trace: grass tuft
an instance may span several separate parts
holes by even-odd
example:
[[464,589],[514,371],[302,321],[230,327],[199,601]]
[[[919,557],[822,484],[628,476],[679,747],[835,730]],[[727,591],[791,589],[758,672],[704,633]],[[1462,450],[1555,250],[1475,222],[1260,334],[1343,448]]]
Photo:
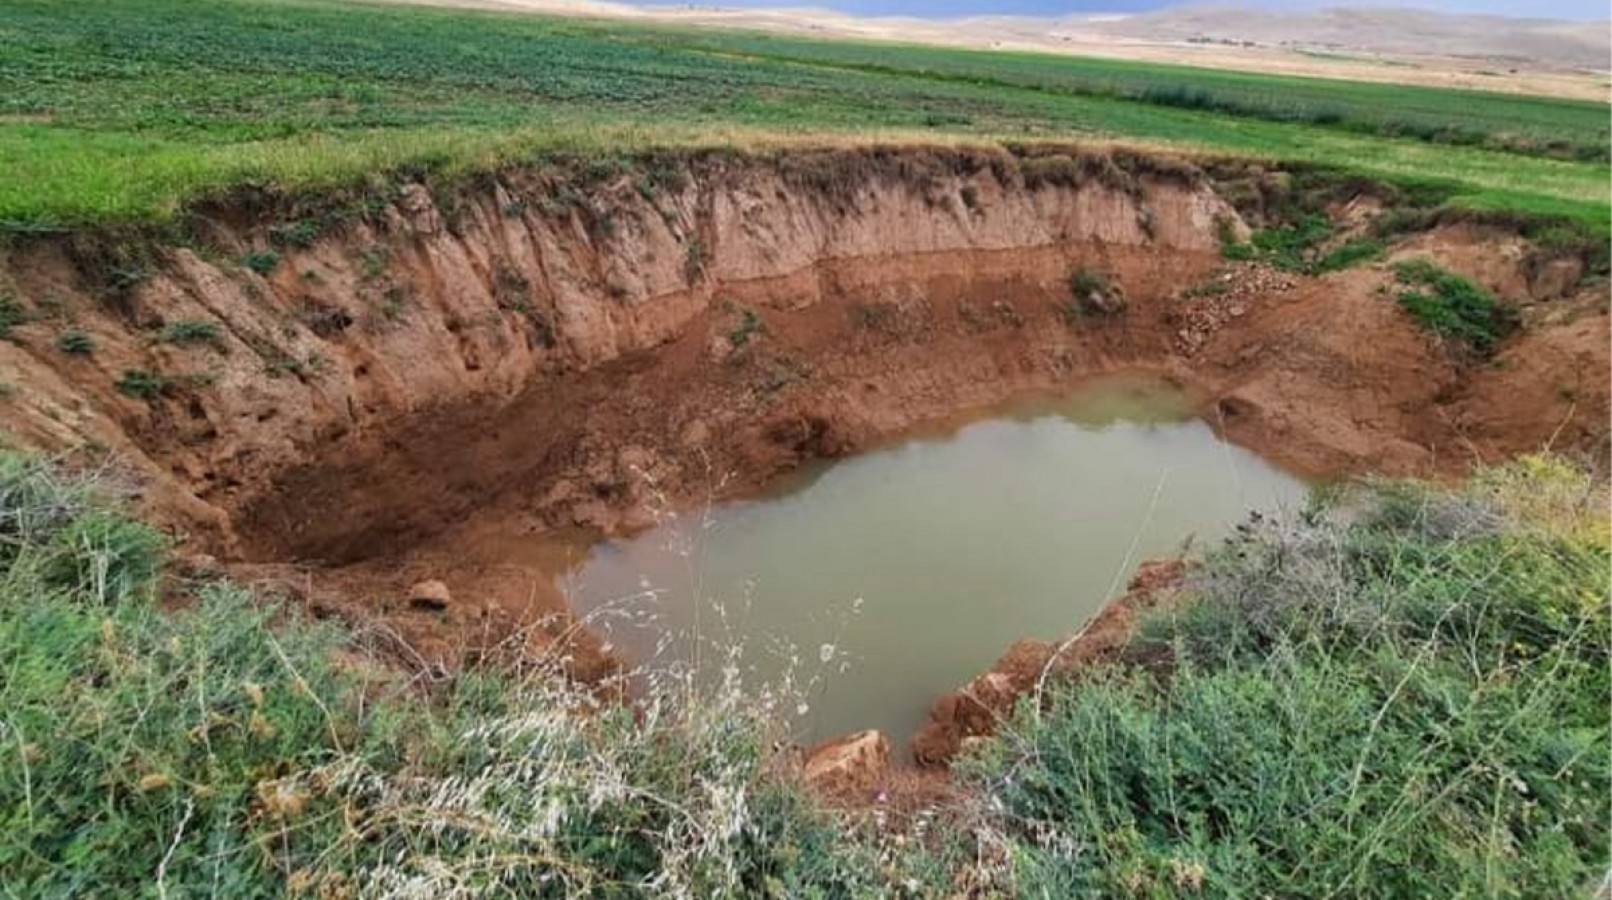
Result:
[[61,352],[73,355],[91,355],[95,349],[95,343],[91,335],[79,329],[69,329],[59,334],[56,341],[56,346]]
[[1403,288],[1398,296],[1399,303],[1424,328],[1481,357],[1489,356],[1500,341],[1518,326],[1515,311],[1484,288],[1465,278],[1442,269],[1427,259],[1414,259],[1395,264],[1395,278]]

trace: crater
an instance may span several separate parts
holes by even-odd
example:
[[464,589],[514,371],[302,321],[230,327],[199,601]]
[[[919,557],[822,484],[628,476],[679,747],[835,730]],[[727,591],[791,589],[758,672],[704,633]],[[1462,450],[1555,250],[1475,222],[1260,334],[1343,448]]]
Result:
[[[0,381],[30,386],[0,403],[0,419],[18,444],[112,456],[138,471],[145,504],[187,548],[304,597],[317,612],[382,624],[409,647],[403,662],[449,668],[479,659],[562,656],[584,678],[647,655],[649,640],[579,626],[565,593],[585,612],[651,579],[667,631],[691,626],[674,602],[684,558],[659,548],[685,540],[699,546],[713,597],[794,640],[804,661],[860,657],[850,674],[890,691],[846,687],[805,727],[817,734],[874,723],[904,731],[924,705],[1017,637],[1068,632],[1129,577],[1127,565],[1227,527],[1248,507],[1292,500],[1303,480],[1364,472],[1442,476],[1547,445],[1604,461],[1607,443],[1607,306],[1593,279],[1503,224],[1448,210],[1417,210],[1415,234],[1383,233],[1383,254],[1338,271],[1260,255],[1247,237],[1299,215],[1331,217],[1330,247],[1366,234],[1401,201],[1393,188],[1338,174],[1274,171],[1255,163],[1055,147],[908,147],[682,153],[608,170],[564,157],[456,182],[393,182],[318,198],[255,198],[237,214],[193,218],[191,247],[159,234],[43,237],[12,248],[0,264],[16,294],[70,313],[98,349],[81,360],[55,352],[50,314],[26,315],[0,347]],[[1475,357],[1426,330],[1397,301],[1395,261],[1424,258],[1476,281],[1515,311],[1520,328]],[[802,630],[862,597],[868,638]],[[266,275],[234,262],[295,232]],[[151,322],[195,322],[207,341],[177,342],[152,331]],[[138,283],[106,282],[119,259],[149,260]],[[408,602],[411,584],[441,582],[428,609]]]

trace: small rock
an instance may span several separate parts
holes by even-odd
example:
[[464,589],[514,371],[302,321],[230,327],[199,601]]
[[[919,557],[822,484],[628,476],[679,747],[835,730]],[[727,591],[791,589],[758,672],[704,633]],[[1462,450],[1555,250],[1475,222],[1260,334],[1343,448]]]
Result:
[[803,772],[806,782],[820,790],[835,793],[870,789],[884,777],[890,765],[890,742],[880,730],[866,730],[827,742],[812,750],[806,759]]
[[439,612],[447,609],[451,601],[451,596],[447,587],[444,583],[438,580],[427,580],[415,584],[410,589],[408,602],[412,608]]
[[1537,300],[1549,300],[1564,296],[1582,279],[1584,270],[1582,262],[1576,258],[1561,258],[1551,260],[1539,266],[1529,279],[1528,288],[1532,297]]

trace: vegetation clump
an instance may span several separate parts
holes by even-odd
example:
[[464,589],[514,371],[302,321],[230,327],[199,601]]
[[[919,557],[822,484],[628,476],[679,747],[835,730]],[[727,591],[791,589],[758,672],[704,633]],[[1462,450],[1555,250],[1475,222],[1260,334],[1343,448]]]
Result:
[[1604,488],[1559,460],[1532,458],[1485,473],[1453,495],[1421,484],[1377,483],[1338,491],[1295,518],[1254,518],[1203,563],[1180,606],[1148,615],[1123,664],[1051,688],[1043,703],[1023,706],[1009,730],[968,765],[974,783],[1000,800],[1020,851],[1019,888],[1024,896],[1584,896],[1604,873],[1612,800],[1608,768],[1608,555]]
[[247,268],[260,276],[267,277],[277,268],[280,262],[280,254],[272,249],[258,249],[247,252],[242,259],[242,264]]
[[161,336],[163,341],[176,344],[188,344],[205,343],[217,345],[221,340],[221,330],[217,323],[209,320],[185,319],[172,322],[163,329]]
[[70,329],[58,335],[56,345],[61,352],[73,355],[88,355],[93,353],[95,349],[95,344],[91,335],[79,329]]
[[1470,280],[1442,269],[1427,259],[1414,259],[1395,264],[1395,278],[1402,287],[1397,300],[1424,328],[1481,357],[1491,356],[1496,344],[1518,326],[1515,311],[1488,291]]
[[118,391],[132,397],[149,400],[156,398],[169,386],[171,380],[164,376],[141,369],[129,369],[124,371],[114,385]]
[[1226,229],[1221,230],[1221,249],[1223,258],[1240,261],[1260,261],[1283,270],[1313,275],[1344,269],[1377,257],[1386,249],[1386,243],[1375,237],[1354,237],[1339,243],[1333,243],[1335,228],[1329,217],[1320,211],[1302,215],[1289,222],[1255,230],[1247,242],[1240,242]]
[[729,343],[735,348],[743,348],[754,338],[760,335],[765,329],[765,324],[757,313],[751,309],[743,309],[739,321],[728,333]]
[[1093,267],[1081,265],[1071,270],[1068,277],[1069,299],[1058,308],[1066,323],[1072,326],[1089,317],[1106,317],[1121,314],[1128,308],[1128,302],[1123,289],[1109,273]]

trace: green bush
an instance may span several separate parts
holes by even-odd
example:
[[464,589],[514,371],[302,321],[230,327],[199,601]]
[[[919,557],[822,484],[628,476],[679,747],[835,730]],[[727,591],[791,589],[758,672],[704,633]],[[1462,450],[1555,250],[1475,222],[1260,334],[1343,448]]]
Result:
[[132,397],[149,400],[158,397],[169,384],[170,380],[162,375],[139,369],[127,369],[113,385],[118,391]]
[[[1043,708],[1025,707],[1005,737],[971,766],[977,784],[997,794],[1022,848],[1020,891],[1033,896],[1583,896],[1605,871],[1612,784],[1606,763],[1609,624],[1603,494],[1579,489],[1577,517],[1595,516],[1600,525],[1574,536],[1514,515],[1493,493],[1442,494],[1421,486],[1383,485],[1348,492],[1296,519],[1256,520],[1207,561],[1190,586],[1194,600],[1150,618],[1130,654],[1137,663],[1054,688]],[[1140,661],[1173,659],[1168,669]]]
[[272,249],[258,249],[247,252],[242,259],[242,265],[261,276],[267,277],[277,268],[280,262],[280,254]]
[[77,355],[87,355],[94,352],[95,344],[91,335],[79,329],[71,329],[58,335],[56,345],[59,350],[65,353]]
[[1517,326],[1515,311],[1485,289],[1469,280],[1441,269],[1428,260],[1414,259],[1397,264],[1394,269],[1397,281],[1405,288],[1398,295],[1399,303],[1425,328],[1480,356],[1490,355],[1498,343]]

